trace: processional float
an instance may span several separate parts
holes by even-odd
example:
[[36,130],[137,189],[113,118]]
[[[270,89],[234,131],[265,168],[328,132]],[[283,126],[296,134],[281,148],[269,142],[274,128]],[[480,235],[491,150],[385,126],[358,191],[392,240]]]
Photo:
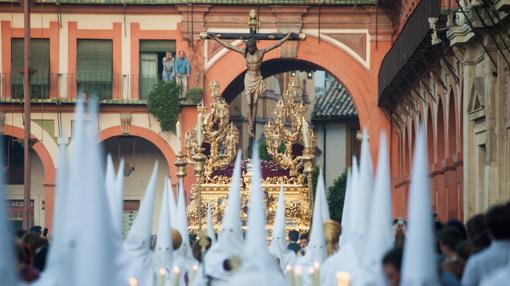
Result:
[[[262,184],[265,196],[268,230],[272,229],[280,186],[284,186],[286,202],[286,222],[288,230],[308,231],[312,212],[312,182],[316,143],[316,137],[305,118],[307,107],[298,95],[298,85],[293,79],[275,107],[273,119],[267,122],[264,131],[266,146],[270,159],[261,161],[263,179]],[[186,152],[179,152],[176,164],[178,177],[182,178],[186,175],[185,168],[187,164],[193,164],[195,179],[191,192],[190,203],[187,209],[190,233],[199,233],[205,223],[208,202],[210,203],[213,214],[213,224],[216,231],[220,231],[227,200],[236,154],[238,150],[239,132],[230,120],[229,105],[219,94],[219,82],[213,81],[209,84],[211,100],[209,109],[201,103],[197,108],[197,125],[185,134]],[[241,197],[241,220],[246,224],[251,174],[250,159],[242,160]]]

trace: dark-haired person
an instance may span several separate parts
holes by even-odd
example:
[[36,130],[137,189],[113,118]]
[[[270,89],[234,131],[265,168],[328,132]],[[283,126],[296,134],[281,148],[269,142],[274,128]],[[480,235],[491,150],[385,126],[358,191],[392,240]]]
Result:
[[383,266],[383,270],[389,286],[400,286],[400,276],[403,256],[403,252],[402,248],[397,247],[390,250],[384,255],[382,262]]
[[38,225],[35,225],[30,228],[29,232],[34,233],[40,236],[42,236],[43,232],[43,231],[42,227]]
[[473,247],[473,253],[476,253],[480,251],[485,249],[490,246],[491,240],[487,227],[485,214],[479,214],[472,217],[467,221],[466,226],[467,239],[472,243]]
[[465,227],[463,223],[459,220],[455,219],[450,219],[445,225],[445,227],[449,228],[453,228],[457,230],[458,230],[461,235],[463,240],[466,240],[467,238],[466,228]]
[[308,233],[304,233],[300,235],[299,243],[300,249],[298,255],[304,256],[306,252],[306,249],[308,245],[309,241],[309,237]]
[[466,265],[462,280],[462,285],[466,286],[477,285],[486,277],[487,277],[494,271],[507,265],[510,261],[510,209],[502,205],[497,205],[489,210],[486,215],[486,222],[492,241],[491,245],[486,249],[470,257]]
[[[17,259],[17,267],[18,275],[21,280],[25,282],[33,282],[39,278],[39,271],[32,266],[29,255],[31,250],[26,246],[24,246],[21,242],[17,242],[15,246],[16,253]],[[1,280],[0,283],[1,285]]]
[[441,263],[441,276],[440,278],[443,285],[450,286],[455,286],[460,285],[460,279],[461,279],[465,263],[465,262],[455,251],[457,246],[463,241],[463,237],[462,233],[455,228],[451,227],[446,227],[437,234],[439,246],[444,257]]
[[295,230],[290,230],[288,234],[289,238],[289,240],[288,249],[294,251],[294,253],[297,253],[300,249],[300,247],[297,242],[298,242],[299,238],[299,232]]

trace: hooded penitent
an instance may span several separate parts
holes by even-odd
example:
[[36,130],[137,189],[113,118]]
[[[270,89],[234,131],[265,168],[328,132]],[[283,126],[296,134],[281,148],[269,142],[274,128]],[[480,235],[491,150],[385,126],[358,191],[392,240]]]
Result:
[[432,212],[430,198],[429,177],[426,138],[425,138],[423,126],[419,126],[417,135],[415,149],[413,160],[410,190],[410,195],[408,205],[408,226],[402,264],[401,285],[439,285],[438,279],[436,257],[434,247],[433,223],[431,214]]
[[280,263],[280,267],[283,272],[287,265],[291,265],[294,263],[296,256],[294,251],[288,249],[286,243],[286,235],[285,208],[285,204],[284,187],[282,182],[280,190],[274,222],[271,243],[269,247],[269,252],[273,255],[277,257]]
[[176,228],[182,236],[182,243],[180,247],[175,251],[175,264],[182,269],[183,272],[190,272],[193,266],[198,263],[192,254],[190,244],[188,229],[188,225],[185,200],[184,184],[182,180],[181,180],[178,188],[179,192],[178,196],[177,213],[177,217]]
[[393,245],[392,224],[391,187],[390,170],[386,137],[385,133],[381,133],[376,177],[372,199],[368,233],[364,251],[361,260],[363,270],[361,275],[355,278],[359,285],[375,285],[385,280],[381,262],[384,255]]
[[173,263],[173,248],[171,234],[171,228],[168,197],[168,189],[164,189],[163,198],[161,205],[158,226],[157,238],[154,253],[154,262],[153,266],[156,279],[164,280],[165,284],[171,283]]
[[232,272],[224,269],[223,264],[226,259],[229,259],[235,256],[240,257],[242,253],[243,243],[241,232],[241,219],[239,215],[241,211],[240,202],[241,176],[241,152],[238,152],[234,167],[232,179],[226,207],[224,212],[222,228],[217,242],[212,245],[205,255],[203,266],[206,274],[212,278],[221,281],[226,281],[232,277]]
[[334,254],[326,259],[321,268],[320,271],[321,286],[336,286],[337,284],[336,274],[339,272],[348,272],[352,275],[357,272],[359,268],[358,253],[357,253],[353,242],[354,238],[353,234],[358,224],[357,215],[357,208],[359,208],[360,197],[359,186],[359,176],[358,165],[356,157],[353,156],[350,180],[348,184],[348,192],[344,204],[344,210],[342,220],[342,232],[340,238],[339,250]]
[[235,273],[231,280],[229,281],[229,285],[259,286],[264,285],[270,286],[275,285],[285,285],[286,281],[275,259],[269,254],[267,246],[265,208],[261,186],[261,174],[259,154],[258,150],[259,148],[258,144],[254,144],[253,151],[252,170],[253,174],[251,178],[250,195],[248,210],[247,236],[243,253],[241,267],[239,271]]
[[[310,240],[306,249],[305,256],[297,258],[296,265],[302,269],[306,270],[318,264],[321,265],[327,257],[325,236],[324,235],[324,221],[330,219],[329,215],[329,211],[324,211],[323,209],[328,207],[325,195],[324,179],[322,175],[322,171],[320,171],[315,196],[311,230]],[[308,271],[303,271],[303,285],[311,285],[311,278]]]

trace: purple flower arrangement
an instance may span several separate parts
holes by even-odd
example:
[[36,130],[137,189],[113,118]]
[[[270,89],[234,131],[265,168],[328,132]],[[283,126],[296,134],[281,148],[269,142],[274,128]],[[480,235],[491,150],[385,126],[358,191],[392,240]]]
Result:
[[[263,179],[274,177],[289,177],[289,170],[284,169],[274,162],[266,160],[261,160],[261,165],[262,175]],[[227,166],[223,168],[213,171],[212,177],[228,177],[228,178],[232,177],[233,173],[234,165],[234,161]],[[243,174],[247,172],[247,169],[250,163],[250,159],[244,159],[241,164],[241,170]]]

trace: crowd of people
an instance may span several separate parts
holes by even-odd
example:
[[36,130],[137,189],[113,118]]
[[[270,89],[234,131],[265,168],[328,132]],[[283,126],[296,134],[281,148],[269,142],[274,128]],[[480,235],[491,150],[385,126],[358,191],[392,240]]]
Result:
[[[165,177],[156,237],[152,233],[158,164],[154,165],[137,215],[126,237],[122,237],[123,168],[121,162],[117,172],[109,155],[105,175],[101,168],[101,153],[97,140],[96,104],[89,103],[86,117],[83,102],[79,101],[77,107],[72,161],[66,159],[65,146],[61,146],[52,234],[37,225],[26,232],[19,231],[14,241],[3,235],[0,239],[0,285],[19,286],[18,280],[43,286],[72,285],[162,285],[166,286],[253,285],[329,286],[344,285],[433,285],[492,286],[507,285],[510,280],[510,203],[490,207],[487,212],[468,219],[465,224],[458,220],[443,222],[431,213],[428,165],[424,132],[420,127],[416,141],[407,218],[392,220],[390,172],[387,152],[380,152],[374,180],[367,137],[363,139],[359,171],[356,158],[349,173],[340,231],[335,241],[336,247],[330,248],[324,225],[331,221],[325,193],[324,178],[319,174],[314,201],[310,233],[286,232],[285,188],[281,185],[269,247],[258,148],[254,146],[247,225],[243,226],[239,215],[241,211],[241,155],[237,156],[221,230],[217,236],[209,218],[206,231],[199,233],[199,237],[189,233],[184,187],[181,181],[175,194],[169,179]],[[8,233],[6,209],[0,205],[0,233]],[[379,150],[387,150],[385,137],[381,136]],[[5,195],[0,185],[0,199]]]
[[[436,245],[436,254],[439,267],[438,271],[441,285],[448,286],[472,286],[481,285],[482,281],[499,271],[510,273],[510,201],[505,205],[497,205],[492,207],[485,213],[476,215],[468,219],[465,224],[455,219],[444,222],[438,220],[437,215],[433,213]],[[39,278],[39,273],[44,271],[48,249],[50,245],[51,237],[48,233],[48,229],[40,226],[32,226],[29,231],[20,230],[16,232],[15,243],[18,276],[25,282],[33,282]],[[405,242],[406,226],[406,221],[402,219],[395,219],[393,224],[394,234],[394,247],[385,254],[381,262],[385,276],[389,286],[397,286],[401,285],[400,275],[402,266],[403,248]],[[288,243],[287,248],[299,257],[305,255],[309,239],[308,233],[301,233],[291,229],[288,233]],[[193,256],[199,263],[212,244],[212,238],[207,237],[204,254],[196,235],[189,233],[189,242],[191,246]],[[173,250],[177,250],[182,244],[182,237],[178,230],[172,228],[171,233]],[[151,239],[151,251],[155,249],[157,235],[153,235]],[[225,267],[232,270],[232,266],[226,262]]]
[[[497,205],[490,208],[486,213],[476,215],[468,219],[465,224],[455,219],[443,223],[434,215],[434,223],[437,261],[439,267],[438,271],[441,285],[450,286],[473,286],[480,285],[486,279],[498,271],[510,273],[510,201],[505,205]],[[406,224],[401,220],[394,220],[395,247],[388,251],[382,260],[384,272],[390,286],[400,286],[400,275],[402,263],[403,249],[405,238]],[[482,285],[491,285],[489,281]]]

